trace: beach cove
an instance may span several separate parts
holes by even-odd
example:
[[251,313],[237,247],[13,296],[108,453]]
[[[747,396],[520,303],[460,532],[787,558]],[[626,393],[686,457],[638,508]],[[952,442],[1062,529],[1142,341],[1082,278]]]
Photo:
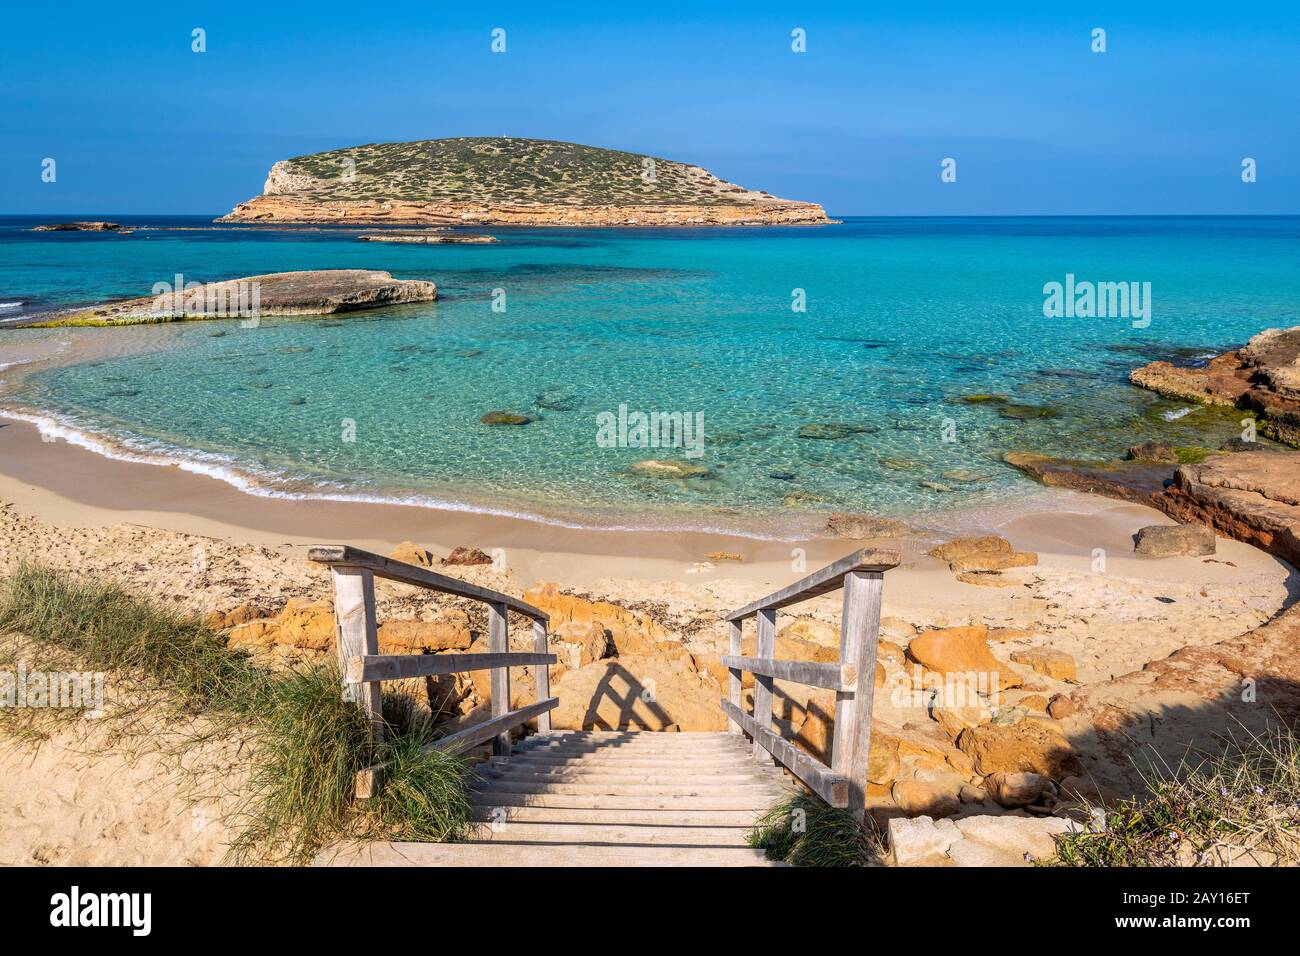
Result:
[[[503,242],[484,247],[377,247],[342,229],[196,230],[135,228],[134,235],[35,234],[13,227],[0,234],[0,253],[38,247],[57,268],[35,273],[0,255],[0,278],[24,312],[64,308],[147,292],[162,262],[197,261],[187,280],[231,278],[272,269],[366,267],[439,283],[440,301],[317,319],[268,319],[250,330],[231,320],[152,330],[17,330],[0,341],[6,352],[42,335],[89,358],[48,369],[0,369],[0,404],[113,444],[211,470],[265,494],[407,502],[592,527],[677,528],[791,539],[816,534],[830,511],[936,516],[1015,500],[1035,487],[1001,459],[1008,450],[1109,459],[1139,439],[1214,447],[1241,430],[1235,417],[1134,389],[1126,376],[1147,361],[1196,362],[1243,342],[1264,327],[1293,324],[1297,277],[1293,219],[859,220],[813,228],[718,230],[501,230]],[[1159,303],[1149,329],[1111,318],[1045,319],[1041,290],[1068,258],[1079,275],[1121,277],[1139,260]],[[646,474],[638,462],[686,456],[599,443],[599,415],[617,415],[621,405],[635,413],[703,416],[706,438],[689,474]],[[489,427],[481,419],[496,411],[524,420],[518,427]]]

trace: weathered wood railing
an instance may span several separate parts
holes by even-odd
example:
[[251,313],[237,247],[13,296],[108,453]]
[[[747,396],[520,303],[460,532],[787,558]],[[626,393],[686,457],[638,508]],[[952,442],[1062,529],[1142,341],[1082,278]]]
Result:
[[[846,808],[859,817],[863,816],[884,572],[898,565],[901,557],[894,551],[863,549],[815,572],[789,586],[729,614],[729,654],[721,659],[729,671],[729,698],[722,701],[732,734],[746,733],[753,739],[754,759],[765,760],[768,753],[833,807]],[[775,659],[776,610],[843,588],[839,664]],[[773,729],[773,682],[776,678],[836,691],[831,766],[798,749]],[[742,622],[755,616],[757,633],[754,657],[741,656]],[[753,715],[744,712],[741,671],[755,673]]]
[[[319,546],[309,549],[309,560],[329,567],[332,573],[338,661],[343,677],[343,697],[357,703],[370,720],[376,744],[382,741],[381,681],[491,669],[491,718],[431,743],[425,749],[456,753],[491,740],[494,756],[510,754],[510,730],[536,717],[539,731],[550,731],[550,711],[559,704],[549,693],[549,665],[556,663],[556,656],[547,652],[547,614],[512,596],[465,582],[421,567],[346,546]],[[379,655],[374,584],[375,576],[487,603],[489,620],[487,653]],[[535,666],[536,703],[511,711],[509,667],[527,665]],[[508,612],[512,610],[533,620],[534,652],[509,652]],[[373,796],[382,779],[383,765],[375,765],[356,774],[355,795],[363,799]]]

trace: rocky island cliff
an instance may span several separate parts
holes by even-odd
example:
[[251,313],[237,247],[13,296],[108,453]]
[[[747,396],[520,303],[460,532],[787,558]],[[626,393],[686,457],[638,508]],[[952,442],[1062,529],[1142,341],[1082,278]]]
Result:
[[474,137],[356,146],[275,162],[260,195],[238,205],[220,222],[608,226],[633,225],[766,225],[831,223],[820,204],[783,199],[723,181],[700,167],[644,155],[561,142],[503,137]]

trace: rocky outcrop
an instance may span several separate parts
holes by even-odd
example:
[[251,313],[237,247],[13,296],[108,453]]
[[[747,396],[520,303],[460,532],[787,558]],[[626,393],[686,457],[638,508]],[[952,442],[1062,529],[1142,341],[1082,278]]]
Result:
[[1016,580],[1002,577],[1002,572],[1037,565],[1039,556],[1033,552],[1015,552],[1008,540],[997,535],[957,538],[929,551],[931,556],[947,562],[959,581],[982,586],[1000,587],[1015,586]]
[[1217,549],[1214,532],[1203,525],[1177,525],[1171,526],[1153,525],[1141,528],[1137,533],[1134,548],[1136,554],[1147,557],[1165,557],[1185,555],[1213,555]]
[[218,222],[378,225],[437,224],[472,226],[563,226],[570,227],[806,225],[834,223],[819,204],[774,199],[737,205],[643,205],[632,207],[610,204],[577,207],[568,205],[540,203],[524,204],[377,200],[346,202],[313,200],[310,195],[263,196],[239,204]]
[[726,718],[717,702],[720,695],[715,683],[694,670],[689,658],[669,660],[654,656],[631,655],[591,663],[578,669],[568,670],[551,688],[561,703],[552,713],[553,728],[565,730],[610,730],[625,729],[659,731],[670,730],[721,731],[727,728]]
[[905,523],[897,520],[869,515],[843,512],[833,512],[828,517],[825,530],[830,536],[854,540],[862,540],[903,537],[911,533],[912,529]]
[[1025,472],[1046,486],[1071,489],[1151,506],[1172,471],[1169,465],[1140,460],[1120,461],[1079,461],[1026,452],[1008,452],[1003,455],[1003,460]]
[[1217,356],[1204,366],[1195,368],[1178,367],[1163,361],[1153,362],[1130,373],[1130,382],[1166,397],[1205,404],[1233,406],[1259,415],[1259,431],[1268,437],[1300,448],[1300,325],[1287,329],[1269,329],[1253,337],[1244,348]]
[[1023,679],[1006,665],[997,660],[988,648],[988,627],[983,625],[937,629],[925,632],[912,640],[907,649],[908,658],[930,671],[944,675],[969,675],[982,677],[985,687],[994,692],[1023,684]]
[[390,233],[364,234],[358,237],[359,241],[395,244],[490,244],[499,242],[494,236],[445,232],[413,234],[412,233]]
[[348,269],[275,273],[189,286],[178,290],[166,285],[160,294],[119,301],[73,312],[35,317],[28,325],[112,325],[197,319],[243,318],[323,315],[364,310],[405,303],[435,301],[438,287],[431,281],[395,279],[390,273],[376,270]]
[[958,747],[972,759],[976,773],[986,776],[997,772],[1038,774],[1053,779],[1059,779],[1079,772],[1079,763],[1071,743],[1057,722],[1046,718],[1029,717],[1010,724],[992,722],[965,730],[957,740]]
[[1179,467],[1169,488],[1156,498],[1155,505],[1177,520],[1202,524],[1225,536],[1245,541],[1300,567],[1300,454],[1281,452],[1259,452],[1211,458],[1201,463]]
[[[75,222],[60,223],[41,225],[33,227],[32,231],[50,232],[55,231],[85,231],[102,232],[106,231],[115,232],[123,231],[121,224],[104,221],[79,221]],[[129,234],[132,230],[125,230],[125,234]]]
[[262,195],[240,204],[219,221],[382,224],[566,226],[815,224],[832,222],[819,204],[782,199],[720,180],[700,167],[648,156],[567,143],[505,137],[476,137],[358,146],[281,161],[273,165]]
[[889,821],[887,829],[891,863],[902,866],[929,865],[933,866],[1022,867],[1033,865],[1034,861],[1049,860],[1056,856],[1056,838],[1080,829],[1079,824],[1058,817],[1036,818],[1031,817],[976,815],[956,820],[934,819],[926,815],[912,819],[895,818]]
[[[663,626],[648,615],[608,602],[590,599],[583,596],[562,591],[554,584],[546,584],[526,592],[522,599],[546,613],[550,619],[551,631],[563,640],[578,643],[585,641],[593,626],[602,633],[612,654],[616,656],[654,655],[662,643],[669,643],[669,634]],[[681,644],[676,643],[676,649],[683,651]]]

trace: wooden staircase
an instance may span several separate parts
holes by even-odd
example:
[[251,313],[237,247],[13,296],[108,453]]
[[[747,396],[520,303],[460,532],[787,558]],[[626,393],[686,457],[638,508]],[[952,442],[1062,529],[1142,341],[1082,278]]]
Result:
[[748,848],[745,837],[759,815],[794,792],[777,767],[756,762],[743,738],[725,733],[555,732],[535,735],[517,744],[509,757],[494,757],[476,768],[479,778],[473,793],[475,824],[468,842],[456,844],[371,843],[330,849],[317,861],[326,865],[613,866],[770,866],[762,851]]
[[[862,549],[727,615],[729,653],[721,659],[728,670],[728,697],[719,703],[728,720],[728,733],[661,733],[626,731],[552,731],[550,713],[560,702],[549,692],[550,636],[548,615],[520,599],[420,567],[345,546],[330,545],[311,548],[310,559],[330,568],[334,584],[338,664],[343,675],[342,694],[370,719],[375,744],[383,741],[381,682],[489,670],[491,717],[429,743],[425,749],[467,754],[490,743],[493,756],[478,765],[471,789],[475,824],[468,840],[458,844],[368,843],[330,847],[317,856],[316,865],[693,866],[770,865],[762,852],[746,846],[747,833],[760,815],[796,791],[777,764],[828,803],[861,819],[864,813],[883,573],[899,564],[897,552]],[[489,637],[487,653],[385,655],[378,652],[374,583],[377,577],[486,603]],[[777,610],[840,589],[844,590],[839,663],[775,659]],[[824,763],[775,732],[773,701],[776,680],[797,682],[836,692],[831,763]],[[510,669],[532,667],[537,701],[510,710]],[[371,799],[382,784],[387,765],[378,762],[356,774],[355,798]],[[510,615],[531,624],[532,652],[510,651]],[[743,623],[755,618],[755,656],[741,656]],[[754,673],[753,711],[744,709],[744,671]],[[527,723],[539,733],[513,745],[511,732]]]

